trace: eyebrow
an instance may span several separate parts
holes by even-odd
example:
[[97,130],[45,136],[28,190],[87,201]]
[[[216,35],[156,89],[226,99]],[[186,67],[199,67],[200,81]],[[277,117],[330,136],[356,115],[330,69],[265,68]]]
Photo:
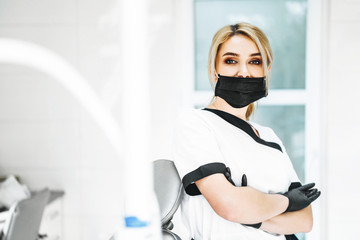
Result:
[[[232,52],[225,52],[227,53],[223,54],[223,58],[225,56],[234,56],[238,57],[239,55],[239,54]],[[261,56],[261,54],[259,53],[254,53],[250,54],[250,56]]]

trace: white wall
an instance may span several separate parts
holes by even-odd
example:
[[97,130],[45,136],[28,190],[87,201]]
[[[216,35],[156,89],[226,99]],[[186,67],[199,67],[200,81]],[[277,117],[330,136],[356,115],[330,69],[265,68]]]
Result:
[[172,126],[181,100],[179,96],[182,90],[178,81],[177,76],[182,67],[177,65],[176,45],[175,32],[176,34],[175,23],[175,18],[176,8],[175,0],[152,0],[150,6],[150,40],[151,44],[150,53],[150,70],[151,80],[150,84],[151,104],[152,137],[151,148],[151,159],[170,158],[170,149]]
[[325,81],[327,86],[324,90],[327,96],[326,106],[327,132],[327,166],[324,166],[324,171],[327,171],[327,192],[323,192],[328,201],[327,208],[327,239],[333,240],[338,239],[359,239],[358,229],[359,225],[359,221],[358,216],[360,212],[360,176],[359,172],[360,162],[360,145],[357,137],[360,133],[360,107],[358,106],[359,100],[360,78],[359,62],[360,48],[360,1],[356,0],[332,0],[329,6],[328,53],[328,64]]
[[[107,239],[119,223],[122,204],[121,199],[122,189],[118,188],[122,169],[121,159],[117,158],[104,136],[89,116],[60,85],[48,76],[27,68],[0,64],[0,174],[18,174],[31,189],[48,188],[65,190],[64,205],[64,239],[70,240],[89,239]],[[0,2],[0,37],[16,38],[36,43],[48,48],[64,58],[80,72],[104,99],[108,106],[113,108],[114,114],[118,116],[121,111],[118,97],[121,86],[121,53],[115,50],[120,49],[120,33],[116,1],[76,0],[50,0],[18,1],[4,0]]]
[[[118,159],[102,133],[89,116],[68,92],[50,77],[31,69],[10,65],[0,64],[0,175],[17,174],[31,189],[39,189],[46,186],[65,191],[64,204],[64,240],[93,239],[107,239],[120,223],[120,213],[122,209],[122,190],[118,187],[122,171],[122,159]],[[121,1],[115,0],[50,0],[19,1],[3,0],[0,4],[0,37],[15,38],[29,41],[50,49],[65,59],[81,73],[101,97],[121,124],[122,71],[121,38]],[[150,62],[151,132],[151,154],[148,159],[170,158],[171,125],[179,104],[179,89],[174,76],[178,70],[174,48],[175,44],[175,1],[152,0],[149,4],[149,21],[144,21],[143,25],[132,27],[140,29],[149,28],[150,38]],[[144,60],[139,56],[139,68]]]

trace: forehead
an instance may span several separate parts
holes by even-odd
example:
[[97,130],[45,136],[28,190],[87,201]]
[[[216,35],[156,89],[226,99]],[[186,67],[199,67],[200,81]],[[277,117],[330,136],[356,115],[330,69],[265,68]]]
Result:
[[241,56],[247,56],[254,53],[258,53],[259,51],[258,47],[252,39],[244,35],[238,34],[233,36],[227,40],[223,43],[222,43],[218,52],[218,55],[221,55],[227,52],[231,52],[239,54]]

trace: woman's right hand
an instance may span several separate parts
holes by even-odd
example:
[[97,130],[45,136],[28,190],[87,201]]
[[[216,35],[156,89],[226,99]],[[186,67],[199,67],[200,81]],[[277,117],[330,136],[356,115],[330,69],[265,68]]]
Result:
[[301,186],[294,188],[283,194],[281,194],[285,196],[289,199],[289,203],[288,207],[285,212],[291,212],[300,210],[308,206],[320,196],[321,192],[319,191],[315,188],[314,189],[315,183],[311,183],[303,186]]

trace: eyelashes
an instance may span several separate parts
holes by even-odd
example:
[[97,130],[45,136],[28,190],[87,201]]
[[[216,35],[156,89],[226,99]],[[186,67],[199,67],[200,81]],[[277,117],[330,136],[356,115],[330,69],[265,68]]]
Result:
[[224,63],[225,62],[227,64],[235,64],[238,62],[236,60],[230,59],[225,59]]
[[[249,60],[249,64],[260,65],[262,64],[262,60],[260,59],[254,59],[250,61]],[[225,59],[224,62],[226,64],[235,64],[239,62],[233,59]]]
[[250,63],[253,64],[257,65],[261,65],[262,63],[261,59],[254,59],[256,60],[251,60]]

